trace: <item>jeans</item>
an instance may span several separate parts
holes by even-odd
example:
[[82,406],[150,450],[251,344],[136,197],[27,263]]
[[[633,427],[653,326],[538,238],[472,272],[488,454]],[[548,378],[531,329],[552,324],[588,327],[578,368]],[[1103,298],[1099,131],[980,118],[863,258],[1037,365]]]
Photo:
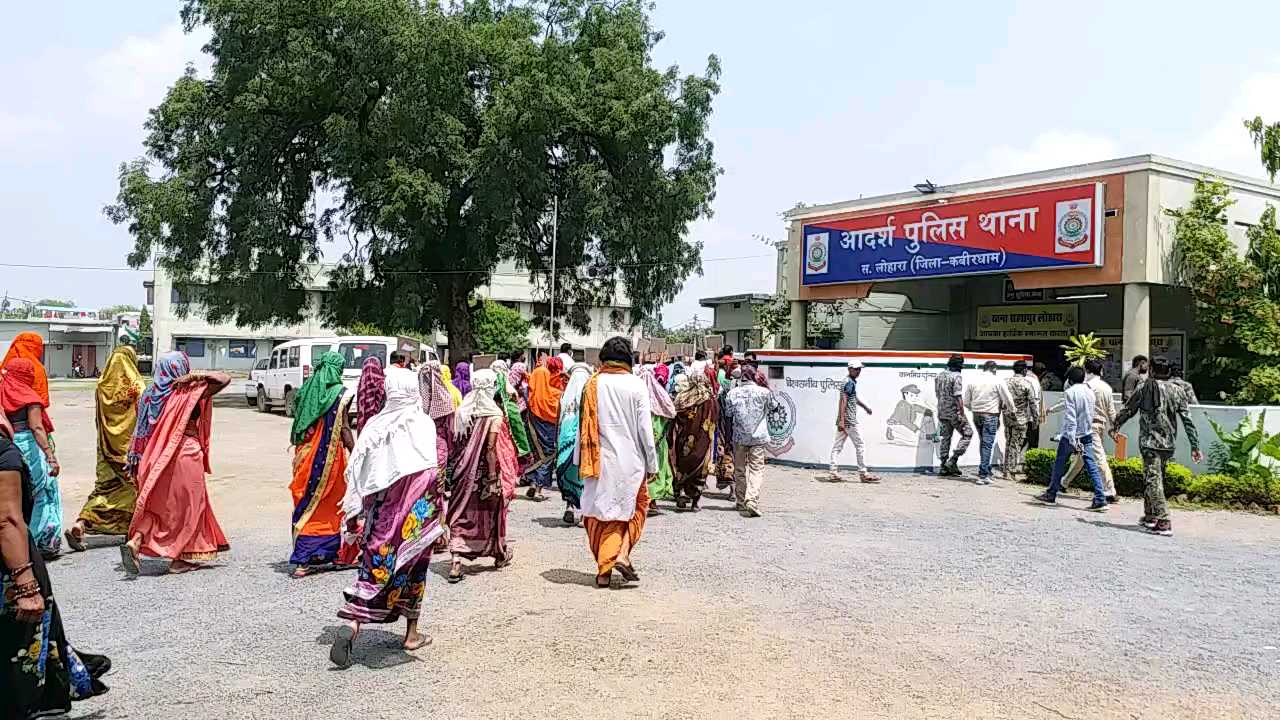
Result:
[[[1092,431],[1092,454],[1102,473],[1103,477],[1105,494],[1109,496],[1116,496],[1116,492],[1114,484],[1114,478],[1107,459],[1103,442],[1101,430],[1096,427]],[[1083,459],[1079,456],[1074,456],[1070,466],[1065,474],[1062,484],[1063,488],[1068,487],[1079,474],[1083,467]]]
[[991,468],[991,458],[999,425],[999,414],[975,413],[973,415],[975,424],[980,434],[979,440],[980,444],[980,461],[978,474],[979,478],[990,478],[992,473]]
[[[1077,439],[1082,448],[1082,457],[1085,469],[1088,473],[1093,483],[1094,491],[1094,504],[1100,505],[1105,503],[1103,476],[1092,451],[1093,435],[1084,435]],[[1061,482],[1068,465],[1075,453],[1075,448],[1072,444],[1070,438],[1064,436],[1060,440],[1052,471],[1051,482],[1048,489],[1047,494],[1050,499],[1056,498],[1062,487]]]

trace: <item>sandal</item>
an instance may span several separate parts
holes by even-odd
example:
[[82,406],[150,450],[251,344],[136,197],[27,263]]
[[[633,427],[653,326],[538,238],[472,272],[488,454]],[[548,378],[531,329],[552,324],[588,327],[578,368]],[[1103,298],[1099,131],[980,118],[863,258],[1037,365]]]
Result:
[[514,552],[512,549],[508,548],[505,554],[504,558],[495,561],[494,569],[500,569],[505,568],[511,564],[514,558]]
[[337,630],[336,636],[329,656],[332,663],[340,669],[348,669],[352,664],[352,647],[355,634],[351,627],[344,625]]
[[465,577],[462,571],[461,563],[451,568],[451,570],[447,578],[447,582],[451,584],[456,584],[462,581]]
[[121,559],[122,565],[128,575],[137,576],[140,572],[138,557],[127,543],[120,546]]
[[612,572],[601,575],[597,575],[595,581],[595,585],[597,589],[607,589],[611,587],[611,582]]
[[625,565],[617,562],[614,566],[626,581],[638,583],[640,579],[639,575],[630,564]]
[[296,579],[304,578],[313,573],[313,571],[306,566],[302,565],[296,565],[290,574],[291,578]]
[[562,517],[562,522],[567,526],[572,526],[576,524],[576,521],[573,509],[566,509]]
[[76,552],[83,552],[87,550],[87,546],[84,542],[83,537],[83,530],[78,535],[75,531],[78,526],[74,526],[63,533],[69,547]]
[[881,482],[881,478],[874,474],[868,473],[864,473],[861,475],[860,482],[868,484],[877,484]]

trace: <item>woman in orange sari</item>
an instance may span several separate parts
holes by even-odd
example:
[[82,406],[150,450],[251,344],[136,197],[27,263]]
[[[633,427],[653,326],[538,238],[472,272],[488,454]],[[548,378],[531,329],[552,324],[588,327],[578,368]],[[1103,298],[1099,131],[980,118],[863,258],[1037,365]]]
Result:
[[313,374],[304,382],[295,395],[291,441],[295,448],[292,481],[290,487],[294,504],[292,519],[293,550],[290,560],[293,578],[301,578],[316,571],[335,569],[340,561],[342,518],[340,509],[347,487],[345,476],[348,453],[355,443],[348,423],[351,396],[346,393],[342,381],[344,357],[337,352],[326,352],[319,359]]
[[154,421],[144,425],[141,416],[132,446],[141,450],[136,475],[138,497],[126,544],[121,546],[122,565],[129,574],[138,574],[140,555],[170,560],[169,573],[178,573],[197,569],[196,561],[211,561],[230,547],[212,510],[204,477],[210,471],[208,459],[213,396],[231,382],[224,373],[191,374],[188,359],[183,352],[169,352],[157,362],[156,380],[140,401],[140,408],[153,408],[157,414]]

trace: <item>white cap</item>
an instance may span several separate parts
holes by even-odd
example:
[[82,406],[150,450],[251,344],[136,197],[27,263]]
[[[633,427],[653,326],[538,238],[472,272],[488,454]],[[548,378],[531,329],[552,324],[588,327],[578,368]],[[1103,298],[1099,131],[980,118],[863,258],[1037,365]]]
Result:
[[850,359],[847,364],[849,369],[859,369],[863,368],[863,364],[860,360],[854,359]]

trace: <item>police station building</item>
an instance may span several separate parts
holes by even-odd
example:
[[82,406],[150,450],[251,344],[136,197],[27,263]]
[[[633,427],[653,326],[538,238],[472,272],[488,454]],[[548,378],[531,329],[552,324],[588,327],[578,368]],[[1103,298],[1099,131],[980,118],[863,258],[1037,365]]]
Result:
[[1236,203],[1228,212],[1228,233],[1243,253],[1248,226],[1256,222],[1267,204],[1280,205],[1280,188],[1259,180],[1153,155],[1146,155],[946,186],[923,183],[909,192],[799,208],[787,213],[788,231],[778,286],[791,302],[790,336],[783,343],[798,348],[812,344],[807,325],[809,302],[860,300],[846,317],[838,348],[901,350],[948,350],[1029,354],[1061,373],[1062,345],[1071,334],[1092,332],[1102,337],[1112,354],[1106,373],[1114,382],[1124,360],[1138,354],[1163,355],[1181,366],[1198,347],[1189,291],[1177,286],[1171,259],[1174,221],[1164,210],[1187,207],[1197,179],[1212,175],[1226,182]]

